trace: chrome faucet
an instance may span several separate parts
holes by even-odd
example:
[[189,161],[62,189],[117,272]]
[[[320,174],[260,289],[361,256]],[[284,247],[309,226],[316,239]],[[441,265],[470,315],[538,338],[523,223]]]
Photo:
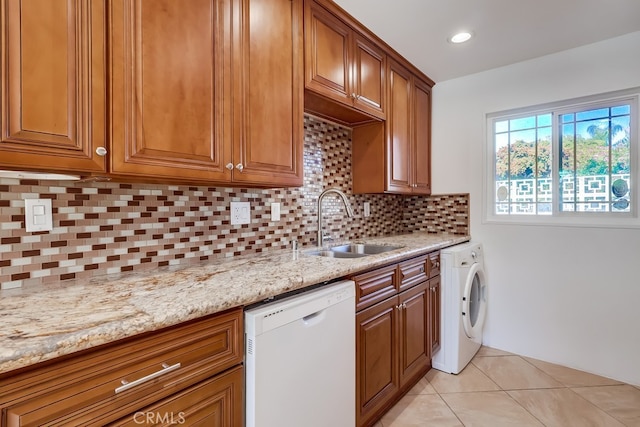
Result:
[[330,188],[323,191],[318,198],[317,206],[318,210],[318,227],[317,238],[318,246],[322,248],[323,244],[324,236],[322,230],[322,201],[325,195],[330,193],[334,193],[338,195],[342,200],[345,206],[346,212],[348,217],[351,218],[355,215],[354,214],[351,206],[346,195],[341,191],[335,188]]

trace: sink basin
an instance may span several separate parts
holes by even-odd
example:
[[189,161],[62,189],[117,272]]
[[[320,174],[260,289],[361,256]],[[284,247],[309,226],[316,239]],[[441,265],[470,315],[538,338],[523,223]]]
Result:
[[369,254],[362,253],[344,252],[329,250],[319,250],[317,251],[308,252],[309,255],[326,257],[339,258],[357,258],[366,256]]
[[347,244],[333,247],[328,250],[320,250],[308,252],[309,255],[318,256],[337,258],[357,258],[382,253],[401,248],[402,246],[379,245],[365,244]]
[[361,255],[362,256],[378,254],[390,251],[401,248],[402,246],[381,245],[365,244],[348,244],[332,247],[331,250],[333,252],[347,254]]

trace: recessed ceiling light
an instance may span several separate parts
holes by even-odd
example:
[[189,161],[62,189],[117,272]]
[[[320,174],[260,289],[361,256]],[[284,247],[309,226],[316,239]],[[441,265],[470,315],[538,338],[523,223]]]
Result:
[[470,32],[460,32],[456,34],[449,38],[449,41],[456,44],[463,43],[471,39],[472,35]]

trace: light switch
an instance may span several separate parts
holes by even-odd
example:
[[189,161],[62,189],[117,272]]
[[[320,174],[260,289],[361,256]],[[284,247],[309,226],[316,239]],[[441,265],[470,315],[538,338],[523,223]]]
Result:
[[274,222],[280,221],[280,203],[276,202],[272,202],[274,203],[271,203],[271,221]]
[[52,207],[51,199],[25,199],[25,227],[27,232],[50,231],[53,229]]

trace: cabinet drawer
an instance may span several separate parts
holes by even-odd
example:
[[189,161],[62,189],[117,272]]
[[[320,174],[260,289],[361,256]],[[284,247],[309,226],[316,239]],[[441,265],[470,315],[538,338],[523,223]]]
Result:
[[400,276],[400,292],[427,280],[428,278],[428,256],[420,256],[403,262],[399,264]]
[[431,278],[440,275],[440,253],[438,252],[434,252],[429,254],[428,259],[428,272],[429,278]]
[[352,277],[356,284],[356,311],[361,310],[398,293],[397,292],[397,269],[395,264],[390,266],[384,267]]
[[243,395],[242,390],[244,378],[244,371],[241,365],[212,379],[206,380],[167,398],[162,401],[129,415],[110,426],[138,426],[142,424],[146,426],[153,425],[190,425],[239,427],[243,425]]
[[113,421],[242,362],[243,352],[242,327],[242,309],[231,311],[135,338],[128,339],[93,350],[11,377],[4,378],[0,383],[0,400],[7,426],[82,425],[104,424]]

